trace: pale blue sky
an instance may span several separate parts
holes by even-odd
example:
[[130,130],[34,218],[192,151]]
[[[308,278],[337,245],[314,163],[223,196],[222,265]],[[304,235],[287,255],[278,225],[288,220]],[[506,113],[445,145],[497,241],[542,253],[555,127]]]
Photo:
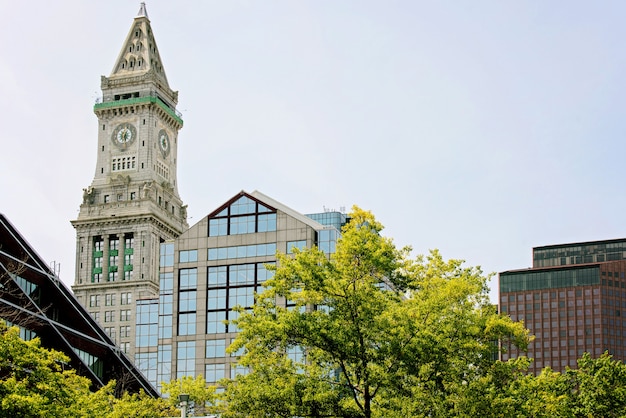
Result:
[[[446,258],[461,258],[489,273],[530,266],[532,246],[626,237],[624,179],[626,1],[464,1],[147,1],[147,9],[171,88],[178,90],[185,124],[179,138],[179,192],[188,206],[191,225],[240,190],[259,190],[303,213],[357,205],[374,212],[398,245],[412,245],[417,254],[438,247]],[[0,109],[2,156],[0,167],[0,208],[46,260],[60,262],[63,282],[73,283],[75,235],[69,221],[77,216],[83,188],[90,184],[95,170],[97,120],[91,108],[100,91],[100,75],[109,75],[139,6],[138,1],[0,1]]]

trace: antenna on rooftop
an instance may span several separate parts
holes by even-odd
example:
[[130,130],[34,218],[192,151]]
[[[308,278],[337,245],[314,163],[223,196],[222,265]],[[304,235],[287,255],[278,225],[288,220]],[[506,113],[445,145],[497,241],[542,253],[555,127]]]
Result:
[[56,261],[52,261],[50,264],[50,268],[51,268],[54,275],[53,279],[56,281],[54,282],[58,281],[60,275],[60,271],[61,265],[60,263]]

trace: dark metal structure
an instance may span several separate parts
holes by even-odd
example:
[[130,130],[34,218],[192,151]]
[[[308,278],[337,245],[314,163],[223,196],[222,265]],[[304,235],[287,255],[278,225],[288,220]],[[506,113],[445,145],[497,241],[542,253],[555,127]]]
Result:
[[104,331],[59,279],[4,215],[0,214],[0,318],[21,328],[23,336],[28,339],[38,336],[43,347],[63,352],[70,358],[69,367],[75,369],[77,373],[90,379],[95,390],[112,380],[117,380],[116,391],[118,395],[126,391],[136,392],[142,389],[155,398],[160,395],[143,375],[105,333]]

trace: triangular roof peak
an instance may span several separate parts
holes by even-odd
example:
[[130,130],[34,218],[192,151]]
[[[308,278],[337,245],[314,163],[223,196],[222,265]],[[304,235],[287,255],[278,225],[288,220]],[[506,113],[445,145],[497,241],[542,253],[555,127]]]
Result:
[[250,193],[242,190],[219,207],[210,213],[207,217],[211,218],[221,213],[223,210],[242,197],[247,197],[262,204],[272,210],[278,210],[308,225],[317,230],[327,229],[328,227],[304,215],[268,196],[256,190]]
[[116,61],[113,69],[109,78],[117,78],[134,77],[152,72],[165,86],[169,87],[166,75],[149,20],[145,3],[142,1],[138,14],[135,18]]

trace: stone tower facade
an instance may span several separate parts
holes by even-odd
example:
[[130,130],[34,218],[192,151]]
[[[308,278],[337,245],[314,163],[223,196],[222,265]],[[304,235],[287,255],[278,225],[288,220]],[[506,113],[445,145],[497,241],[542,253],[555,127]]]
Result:
[[178,134],[183,125],[181,114],[176,111],[178,92],[172,90],[169,86],[144,3],[142,3],[138,15],[134,20],[110,76],[101,78],[102,97],[93,107],[98,120],[97,160],[95,174],[91,185],[83,190],[83,199],[78,218],[72,222],[77,234],[75,283],[72,288],[76,296],[130,358],[134,358],[136,300],[157,297],[159,288],[159,255],[160,243],[177,237],[188,228],[186,210],[177,191],[177,152]]

